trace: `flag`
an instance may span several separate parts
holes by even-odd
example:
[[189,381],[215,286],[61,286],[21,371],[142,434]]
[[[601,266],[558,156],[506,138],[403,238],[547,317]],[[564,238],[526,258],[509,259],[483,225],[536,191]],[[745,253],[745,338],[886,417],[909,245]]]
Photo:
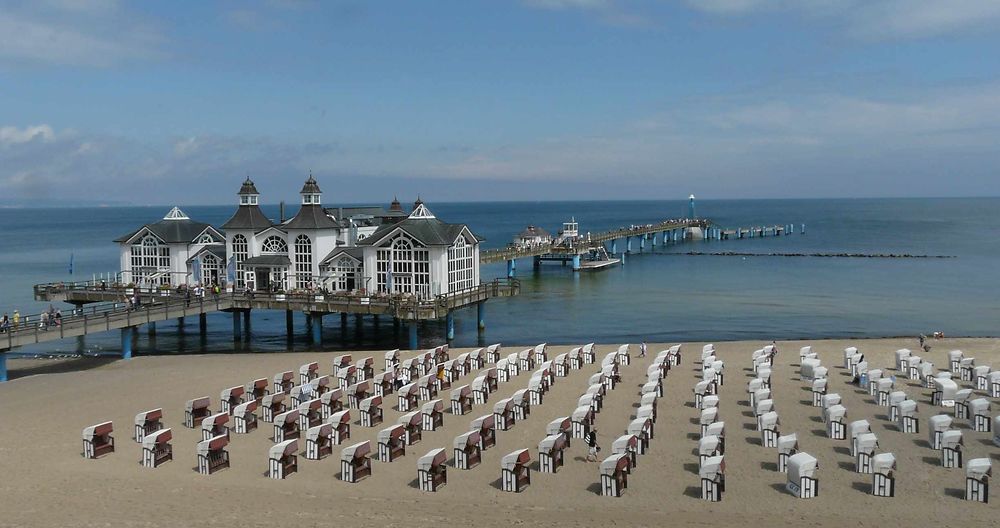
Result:
[[390,246],[389,251],[388,267],[386,274],[386,283],[387,293],[393,293],[393,254],[393,250]]
[[198,283],[202,282],[202,277],[201,261],[198,257],[192,261],[192,273],[194,282]]
[[227,267],[227,282],[230,284],[235,284],[236,280],[236,269],[235,256],[230,256]]
[[71,276],[74,272],[74,256],[72,252],[71,253],[69,263],[68,271]]

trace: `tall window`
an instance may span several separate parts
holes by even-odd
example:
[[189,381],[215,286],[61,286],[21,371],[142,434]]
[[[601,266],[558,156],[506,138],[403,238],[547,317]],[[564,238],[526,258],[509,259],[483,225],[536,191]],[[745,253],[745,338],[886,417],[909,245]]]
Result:
[[448,276],[449,292],[474,287],[473,250],[474,246],[467,243],[464,237],[460,237],[453,246],[448,249]]
[[241,234],[236,234],[232,240],[232,254],[234,258],[236,266],[236,287],[241,288],[245,287],[243,262],[249,257],[249,248],[247,238]]
[[222,274],[222,268],[220,260],[215,254],[207,253],[201,257],[201,284],[210,285],[214,283],[218,283]]
[[264,240],[262,247],[262,254],[277,254],[284,255],[288,253],[288,246],[286,242],[283,238],[276,236],[271,236]]
[[427,249],[416,247],[410,239],[404,236],[399,236],[393,240],[389,248],[380,248],[377,253],[377,284],[378,290],[383,292],[390,291],[388,272],[391,266],[391,292],[414,294],[420,297],[425,298],[430,296],[430,272],[429,253]]
[[151,235],[147,235],[131,246],[131,257],[132,281],[138,284],[148,283],[153,284],[170,284],[170,253],[169,246],[160,243],[159,239]]
[[353,259],[345,256],[340,258],[333,269],[334,273],[334,282],[333,280],[334,289],[338,291],[350,291],[357,288],[357,265]]
[[310,238],[306,235],[302,234],[297,237],[294,244],[295,254],[295,262],[296,288],[303,289],[308,288],[312,278],[312,246]]

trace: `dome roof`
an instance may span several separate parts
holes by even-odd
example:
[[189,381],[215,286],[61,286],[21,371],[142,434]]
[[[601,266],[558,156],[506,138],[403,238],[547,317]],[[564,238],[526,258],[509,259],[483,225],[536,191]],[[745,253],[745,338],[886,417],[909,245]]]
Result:
[[310,173],[309,178],[305,182],[300,194],[317,194],[322,193],[316,181]]
[[254,183],[248,176],[243,183],[238,194],[238,195],[242,195],[259,194]]

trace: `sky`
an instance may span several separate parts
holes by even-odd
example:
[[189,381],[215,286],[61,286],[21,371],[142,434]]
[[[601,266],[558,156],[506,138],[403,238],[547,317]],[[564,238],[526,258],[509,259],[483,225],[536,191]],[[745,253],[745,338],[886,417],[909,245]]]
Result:
[[312,172],[323,188],[325,203],[407,200],[418,194],[428,201],[621,199],[750,198],[960,196],[1000,196],[1000,1],[994,0],[328,0],[122,2],[115,0],[0,0],[0,204],[228,204],[247,175],[256,181],[264,202],[295,201],[302,181]]

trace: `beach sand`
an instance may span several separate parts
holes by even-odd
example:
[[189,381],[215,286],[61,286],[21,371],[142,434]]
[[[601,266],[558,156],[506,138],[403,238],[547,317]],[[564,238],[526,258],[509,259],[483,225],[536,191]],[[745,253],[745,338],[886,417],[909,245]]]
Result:
[[[887,420],[888,409],[874,404],[868,394],[849,384],[841,365],[844,346],[859,346],[872,368],[892,368],[896,348],[918,349],[915,339],[779,341],[772,386],[782,434],[797,432],[801,449],[819,458],[820,496],[809,500],[796,499],[784,490],[785,475],[774,470],[778,451],[761,447],[745,393],[752,353],[765,342],[716,343],[717,355],[726,362],[726,382],[720,389],[720,414],[726,425],[726,493],[719,504],[701,501],[696,449],[699,428],[691,390],[700,377],[700,343],[684,343],[682,364],[667,375],[650,450],[640,457],[623,498],[600,497],[598,464],[584,462],[585,443],[575,438],[557,475],[536,472],[537,446],[551,420],[571,413],[598,365],[587,365],[556,381],[541,406],[532,407],[530,418],[497,435],[497,446],[483,453],[482,465],[466,472],[450,467],[452,438],[468,430],[471,419],[492,412],[492,404],[526,386],[531,373],[521,373],[466,416],[453,416],[448,409],[448,390],[440,395],[446,406],[443,428],[428,433],[399,460],[392,463],[373,462],[373,476],[353,485],[340,481],[339,447],[326,460],[314,461],[299,457],[299,472],[282,481],[265,478],[272,426],[264,422],[249,435],[233,435],[229,450],[233,467],[209,476],[197,474],[195,448],[201,432],[182,426],[185,401],[209,395],[216,410],[221,389],[286,370],[317,360],[326,375],[337,353],[305,353],[138,357],[129,361],[102,361],[84,370],[49,366],[29,360],[10,360],[11,370],[41,372],[0,385],[0,526],[308,526],[340,524],[347,526],[426,526],[439,523],[460,526],[533,526],[794,525],[832,526],[881,525],[996,526],[1000,493],[994,489],[993,504],[964,502],[965,470],[940,468],[938,453],[927,444],[927,418],[943,411],[930,405],[930,391],[908,380],[896,386],[920,403],[921,434],[904,434]],[[854,473],[848,442],[828,439],[805,384],[798,380],[798,349],[808,343],[830,369],[830,392],[842,394],[849,420],[868,419],[879,438],[880,452],[894,452],[898,461],[896,498],[876,498],[867,493],[872,476]],[[650,356],[640,359],[633,344],[631,365],[622,367],[622,383],[608,395],[596,419],[603,458],[634,415],[648,364],[665,345],[649,345]],[[140,447],[131,438],[135,413],[162,406],[166,426],[173,429],[175,460],[152,470],[139,466]],[[930,358],[938,369],[947,367],[947,351],[958,347],[981,364],[1000,365],[1000,339],[947,339],[934,341]],[[499,490],[501,456],[522,447],[532,451],[531,485],[520,495]],[[416,488],[416,458],[439,446],[449,453],[448,484],[434,494]],[[113,420],[117,452],[94,461],[81,457],[81,430],[88,425]],[[965,435],[965,459],[988,457],[1000,462],[1000,449],[991,443],[991,433],[972,432],[964,420],[956,425]],[[369,429],[358,425],[355,411],[350,443],[371,440],[374,448],[377,431],[398,420],[395,397],[385,401],[385,425]],[[374,355],[377,373],[383,367],[383,351],[353,353],[354,359]],[[598,360],[618,347],[598,344]],[[549,346],[549,358],[571,347]],[[474,372],[455,385],[471,383]],[[508,345],[505,354],[525,348]]]

